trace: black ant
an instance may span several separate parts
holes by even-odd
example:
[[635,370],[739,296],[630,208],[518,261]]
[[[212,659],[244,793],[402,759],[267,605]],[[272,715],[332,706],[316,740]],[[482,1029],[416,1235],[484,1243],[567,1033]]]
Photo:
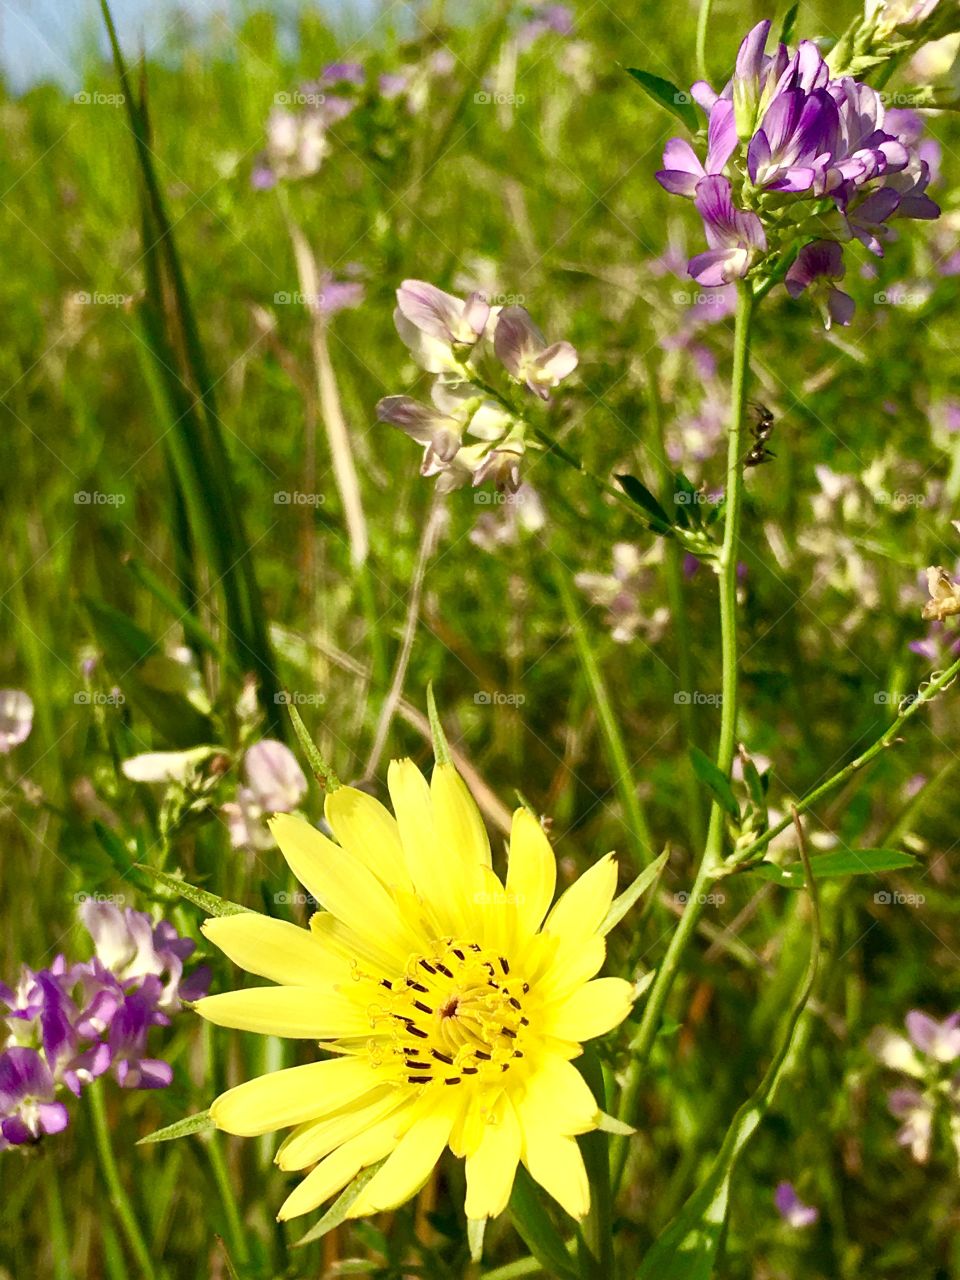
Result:
[[754,438],[754,442],[746,456],[743,463],[744,467],[755,467],[775,457],[774,453],[767,448],[767,444],[773,432],[775,421],[773,414],[764,404],[756,403],[751,406],[756,419],[751,428]]

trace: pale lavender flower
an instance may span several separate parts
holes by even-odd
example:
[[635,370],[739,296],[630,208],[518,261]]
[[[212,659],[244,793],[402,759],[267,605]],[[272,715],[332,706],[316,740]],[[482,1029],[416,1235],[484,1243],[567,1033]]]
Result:
[[33,1049],[15,1046],[0,1053],[0,1147],[37,1142],[42,1136],[62,1132],[69,1124],[69,1115],[65,1106],[55,1099],[55,1084],[52,1073],[40,1053]]
[[233,847],[253,851],[273,848],[275,843],[266,824],[266,818],[274,813],[295,811],[307,793],[307,781],[295,756],[285,745],[276,740],[266,739],[249,747],[244,758],[245,785],[238,788],[236,800],[223,805],[221,811],[227,823]]
[[835,281],[843,279],[845,272],[841,247],[838,243],[831,241],[815,241],[804,246],[788,271],[785,280],[785,286],[791,297],[798,298],[806,289],[811,288],[821,307],[825,326],[828,330],[834,322],[843,325],[850,325],[856,305],[850,296],[835,286]]
[[326,65],[321,73],[321,79],[324,84],[331,85],[341,84],[364,85],[366,77],[366,73],[362,64],[355,62],[334,62]]
[[652,644],[661,638],[669,624],[670,614],[668,607],[654,605],[657,577],[655,566],[661,557],[659,545],[644,556],[633,543],[618,542],[612,546],[612,572],[608,574],[583,571],[575,575],[575,583],[591,602],[606,609],[606,621],[614,641],[621,644],[631,643],[640,632],[647,643]]
[[790,1226],[797,1229],[803,1229],[813,1225],[819,1220],[819,1210],[815,1207],[804,1204],[800,1199],[792,1183],[783,1180],[777,1186],[774,1198],[777,1210],[783,1220]]
[[520,49],[527,49],[543,36],[549,34],[568,36],[572,35],[574,28],[574,19],[572,11],[565,5],[551,5],[537,6],[528,21],[521,26],[517,33],[517,42]]
[[930,1156],[935,1108],[932,1100],[915,1089],[900,1088],[891,1091],[887,1099],[889,1110],[895,1118],[904,1122],[896,1137],[897,1144],[909,1148],[912,1158],[919,1163],[926,1163]]
[[492,309],[483,294],[474,291],[465,301],[422,280],[406,279],[397,290],[397,307],[393,316],[397,331],[418,364],[428,372],[438,373],[460,370],[462,356],[468,355],[484,333]]
[[760,219],[756,214],[736,209],[733,204],[731,183],[722,176],[706,176],[698,185],[694,204],[704,221],[709,250],[693,257],[689,265],[689,273],[704,286],[713,287],[727,284],[746,275],[759,255],[766,251],[766,238]]
[[195,942],[182,937],[165,920],[154,925],[149,916],[129,908],[121,908],[112,903],[88,898],[80,907],[80,918],[94,940],[96,959],[114,975],[124,989],[149,977],[166,979],[158,987],[157,1004],[164,1012],[178,1012],[182,999],[194,999],[210,977],[206,968],[195,971],[188,980],[183,980],[183,963],[195,951]]
[[733,104],[719,99],[710,115],[708,130],[708,147],[705,161],[701,162],[689,142],[680,138],[671,138],[666,145],[663,157],[663,168],[655,174],[656,180],[670,193],[695,198],[699,181],[707,175],[721,175],[738,143],[733,117]]
[[0,690],[0,754],[7,754],[26,740],[32,730],[34,711],[34,705],[29,695],[20,689]]
[[579,359],[576,349],[568,341],[559,341],[549,345],[525,308],[518,306],[503,307],[499,315],[494,334],[494,351],[509,374],[543,400],[549,400],[549,391],[574,371]]

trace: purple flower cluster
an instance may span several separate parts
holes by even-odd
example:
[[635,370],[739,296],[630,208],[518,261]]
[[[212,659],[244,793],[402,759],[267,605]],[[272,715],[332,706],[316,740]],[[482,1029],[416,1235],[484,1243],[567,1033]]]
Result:
[[80,918],[94,940],[94,958],[72,964],[59,955],[48,968],[36,971],[24,966],[15,988],[0,984],[0,1016],[9,1034],[0,1055],[0,1148],[31,1143],[67,1128],[69,1114],[60,1097],[65,1089],[75,1096],[96,1078],[111,1073],[121,1088],[165,1088],[173,1079],[169,1063],[148,1056],[148,1037],[151,1027],[169,1025],[171,1015],[179,1010],[182,1000],[194,1000],[206,993],[210,974],[203,966],[184,979],[183,966],[196,947],[166,922],[154,924],[146,914],[89,897],[80,908]]
[[756,25],[740,44],[734,75],[719,95],[703,81],[694,85],[690,93],[708,117],[707,152],[703,162],[688,142],[676,137],[667,143],[658,182],[669,192],[692,199],[703,220],[709,250],[690,259],[688,272],[702,284],[713,288],[743,278],[762,265],[766,276],[779,279],[786,269],[786,286],[793,297],[814,286],[821,297],[826,322],[849,323],[854,302],[835,286],[844,273],[840,245],[855,238],[880,257],[896,217],[936,219],[940,209],[926,194],[931,169],[918,152],[913,132],[886,118],[882,98],[875,89],[849,76],[834,77],[813,41],[803,41],[792,55],[782,43],[769,55],[765,51],[771,23],[767,20]]
[[492,480],[500,490],[516,493],[520,484],[520,464],[525,451],[526,422],[510,400],[491,387],[488,379],[506,373],[511,381],[546,402],[552,390],[577,367],[578,353],[568,341],[548,342],[522,305],[495,306],[479,291],[463,300],[421,280],[405,280],[397,291],[397,308],[393,316],[399,334],[419,367],[437,375],[431,393],[432,404],[426,405],[406,395],[387,396],[377,404],[378,419],[398,427],[425,449],[421,472],[425,476],[439,475],[438,488],[443,493],[470,483],[476,486]]

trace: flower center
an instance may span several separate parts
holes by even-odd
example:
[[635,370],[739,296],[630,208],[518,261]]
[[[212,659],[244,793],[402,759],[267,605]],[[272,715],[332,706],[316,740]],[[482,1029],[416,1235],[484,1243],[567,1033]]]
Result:
[[440,1083],[453,1086],[474,1078],[485,1084],[522,1060],[529,1021],[524,1014],[522,1000],[530,987],[512,974],[507,958],[477,944],[441,938],[426,955],[412,957],[402,978],[381,980],[379,985],[387,1000],[370,1011],[375,1024],[388,1040],[376,1043],[376,1058],[390,1057],[406,1083],[421,1085]]

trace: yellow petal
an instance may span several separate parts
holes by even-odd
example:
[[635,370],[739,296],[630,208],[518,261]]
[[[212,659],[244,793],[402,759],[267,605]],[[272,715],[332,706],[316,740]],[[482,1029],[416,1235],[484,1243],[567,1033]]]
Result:
[[[392,804],[397,820],[406,863],[417,892],[426,903],[442,913],[445,902],[443,887],[449,876],[450,861],[440,846],[435,832],[430,787],[417,766],[409,759],[391,761],[388,771],[388,786]],[[448,931],[456,927],[450,919],[444,919],[444,926]]]
[[544,932],[561,938],[563,946],[576,946],[596,933],[608,911],[617,888],[617,867],[612,854],[608,854],[591,867],[572,885],[563,894],[551,912],[544,926]]
[[580,1073],[572,1063],[552,1053],[542,1059],[535,1072],[528,1080],[519,1103],[525,1121],[544,1128],[549,1128],[566,1137],[596,1129],[600,1111],[592,1092]]
[[422,1097],[418,1115],[383,1166],[372,1178],[351,1208],[349,1217],[357,1217],[394,1208],[405,1202],[424,1185],[445,1147],[463,1102],[458,1088],[450,1088],[428,1099]]
[[556,886],[556,859],[552,848],[540,824],[526,808],[520,808],[514,813],[510,839],[508,869],[506,886],[507,900],[514,903],[520,926],[531,934],[536,932],[551,904]]
[[299,1170],[312,1165],[398,1108],[405,1100],[405,1091],[394,1087],[384,1086],[366,1097],[370,1100],[361,1106],[362,1099],[348,1103],[334,1115],[302,1124],[286,1137],[277,1152],[276,1162],[282,1170]]
[[475,1219],[497,1216],[505,1209],[510,1196],[521,1151],[521,1130],[513,1104],[506,1094],[502,1094],[489,1123],[485,1127],[480,1147],[466,1159],[466,1176],[467,1186],[465,1210],[468,1218]]
[[373,797],[353,787],[342,786],[327,794],[324,808],[325,816],[338,842],[358,859],[387,885],[396,885],[408,889],[412,886],[406,867],[397,822],[387,809]]
[[278,1214],[278,1220],[284,1221],[310,1211],[341,1190],[365,1167],[381,1159],[396,1146],[399,1132],[403,1129],[405,1112],[401,1111],[391,1115],[344,1144],[320,1162],[286,1199]]
[[460,860],[468,868],[492,865],[488,836],[476,803],[463,780],[452,764],[437,764],[432,775],[431,788],[435,829],[440,845],[447,853],[448,858]]
[[403,965],[415,946],[388,890],[371,871],[350,852],[333,843],[303,819],[289,814],[278,814],[270,820],[269,825],[293,873],[323,907],[363,937],[370,937],[379,948],[388,951],[396,963]]
[[194,1007],[201,1016],[220,1026],[283,1037],[319,1040],[371,1035],[371,1024],[366,1008],[339,991],[328,992],[316,987],[279,986],[275,987],[258,987],[209,996],[197,1001]]
[[208,919],[200,926],[204,935],[234,962],[249,972],[278,983],[294,985],[325,985],[350,978],[350,967],[308,930],[287,922],[252,912]]
[[252,1079],[220,1095],[211,1105],[211,1114],[218,1128],[240,1136],[255,1136],[323,1116],[364,1095],[381,1082],[381,1077],[366,1061],[342,1057],[289,1068]]
[[529,1128],[524,1120],[523,1125],[523,1162],[533,1178],[575,1219],[580,1220],[590,1211],[590,1193],[586,1170],[575,1138],[562,1136],[548,1128]]
[[603,935],[597,934],[585,941],[581,941],[576,947],[560,947],[547,963],[542,974],[537,974],[537,989],[544,999],[553,1002],[565,997],[581,986],[596,974],[602,966],[606,955],[606,941]]
[[633,1001],[633,985],[624,979],[608,977],[588,982],[566,998],[546,1007],[543,1016],[543,1032],[561,1039],[580,1042],[606,1033],[621,1023],[631,1012]]

